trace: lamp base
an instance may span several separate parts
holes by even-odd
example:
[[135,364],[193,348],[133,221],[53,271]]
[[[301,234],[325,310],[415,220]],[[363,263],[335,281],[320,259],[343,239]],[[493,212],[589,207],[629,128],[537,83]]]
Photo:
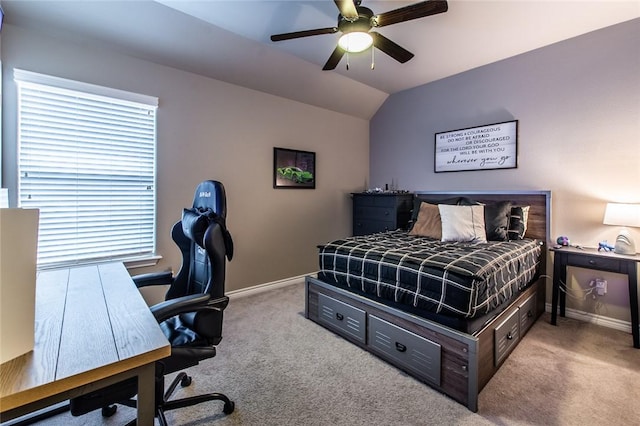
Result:
[[631,236],[627,228],[622,228],[618,236],[617,236],[615,245],[614,249],[614,253],[628,255],[636,255],[636,250],[635,243]]

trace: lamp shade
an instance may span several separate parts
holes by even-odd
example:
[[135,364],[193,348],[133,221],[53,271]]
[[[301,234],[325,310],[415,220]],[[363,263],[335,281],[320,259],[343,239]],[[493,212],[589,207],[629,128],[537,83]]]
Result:
[[605,212],[603,223],[606,225],[615,225],[622,226],[616,239],[614,250],[615,253],[629,255],[635,255],[636,251],[635,243],[629,231],[626,227],[640,227],[640,204],[608,203]]
[[606,207],[603,224],[608,225],[613,225],[635,227],[640,227],[640,204],[608,203]]

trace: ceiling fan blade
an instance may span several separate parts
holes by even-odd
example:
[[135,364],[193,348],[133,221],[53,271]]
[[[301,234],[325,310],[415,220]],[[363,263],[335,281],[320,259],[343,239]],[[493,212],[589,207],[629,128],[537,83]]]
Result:
[[332,34],[338,31],[338,27],[332,27],[328,28],[324,28],[309,30],[294,32],[273,35],[270,37],[273,42],[305,37],[326,34]]
[[334,0],[335,3],[339,10],[341,15],[348,20],[356,20],[359,16],[358,12],[356,8],[353,0]]
[[373,45],[380,50],[394,59],[403,64],[413,58],[414,54],[408,51],[389,39],[382,35],[376,32],[370,30],[369,34],[373,37]]
[[429,16],[445,12],[448,10],[448,6],[447,1],[433,0],[429,0],[418,3],[379,14],[372,19],[373,26],[380,27]]
[[336,46],[336,47],[329,58],[325,65],[324,64],[323,70],[331,70],[335,69],[338,63],[339,63],[345,52],[340,46]]

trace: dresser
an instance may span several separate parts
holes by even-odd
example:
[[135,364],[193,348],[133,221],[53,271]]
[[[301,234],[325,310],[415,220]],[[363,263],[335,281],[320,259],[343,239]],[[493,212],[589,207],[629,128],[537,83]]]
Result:
[[396,193],[353,193],[353,236],[372,234],[372,233],[394,230],[400,228],[405,229],[407,226],[411,217],[411,211],[413,207],[413,194],[405,193],[400,194]]

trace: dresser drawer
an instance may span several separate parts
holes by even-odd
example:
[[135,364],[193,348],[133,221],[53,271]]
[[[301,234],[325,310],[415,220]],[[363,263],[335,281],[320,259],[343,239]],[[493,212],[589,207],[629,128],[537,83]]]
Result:
[[362,195],[354,194],[353,198],[355,205],[359,205],[369,207],[396,207],[396,196],[374,195]]
[[519,327],[519,323],[520,317],[518,308],[513,313],[506,318],[502,323],[495,328],[494,333],[494,361],[496,368],[501,363],[516,345],[520,338]]
[[371,220],[388,220],[395,221],[395,216],[396,212],[394,208],[378,207],[364,207],[356,206],[354,213],[356,219],[365,218]]
[[519,305],[520,327],[520,335],[522,335],[532,326],[535,321],[536,317],[537,301],[537,295],[538,294],[534,293],[526,299],[523,303]]
[[365,235],[392,230],[396,230],[396,223],[392,221],[381,221],[361,220],[357,220],[354,224],[354,229],[353,231],[354,235]]
[[439,386],[440,380],[441,346],[427,339],[396,326],[373,315],[369,315],[368,336],[369,346],[382,356],[392,359],[402,368],[410,370],[424,379]]
[[352,338],[364,344],[366,343],[366,313],[362,310],[322,294],[318,294],[318,301],[319,322],[325,325],[329,328],[337,329],[346,333]]
[[595,268],[599,270],[603,270],[607,271],[616,272],[620,271],[621,265],[618,259],[598,257],[583,255],[579,255],[567,254],[567,264],[571,266],[581,267],[588,268]]

